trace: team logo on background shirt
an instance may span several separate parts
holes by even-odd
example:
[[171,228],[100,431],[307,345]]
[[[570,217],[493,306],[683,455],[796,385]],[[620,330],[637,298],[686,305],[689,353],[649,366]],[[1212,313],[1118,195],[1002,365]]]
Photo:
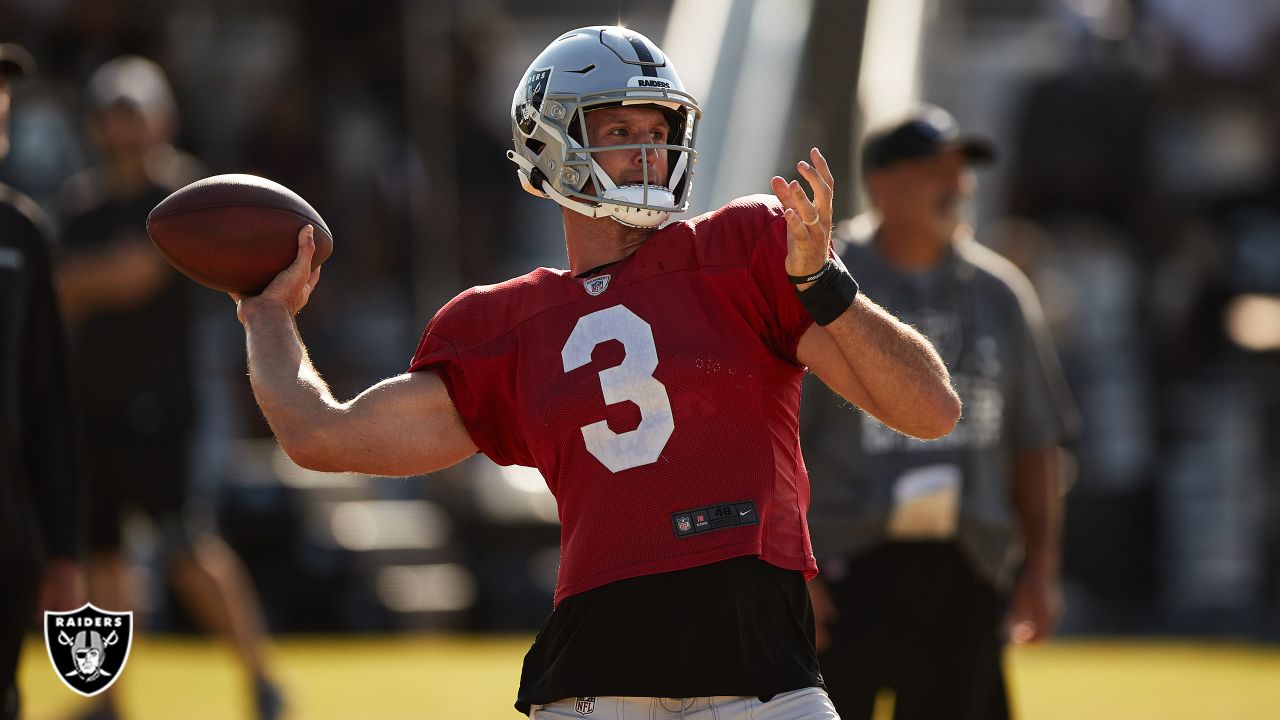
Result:
[[594,296],[598,296],[604,292],[607,288],[611,279],[611,275],[606,274],[588,279],[583,282],[584,288],[589,295]]
[[577,697],[576,710],[579,714],[585,716],[591,714],[594,710],[596,697],[594,695],[589,697]]
[[44,633],[46,648],[55,671],[65,685],[78,694],[90,697],[105,691],[117,680],[127,661],[131,645],[133,613],[106,611],[87,603],[77,610],[68,612],[45,612]]

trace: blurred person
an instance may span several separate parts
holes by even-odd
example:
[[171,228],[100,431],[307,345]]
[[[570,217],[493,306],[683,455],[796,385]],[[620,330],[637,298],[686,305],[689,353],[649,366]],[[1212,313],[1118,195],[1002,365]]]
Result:
[[[819,656],[834,706],[845,720],[873,717],[877,694],[884,688],[894,692],[894,719],[943,718],[987,720],[1009,716],[1000,658],[1007,631],[1017,643],[1048,638],[1060,614],[1059,551],[1062,511],[1059,447],[1075,424],[1074,413],[1033,288],[1012,264],[976,243],[961,224],[961,207],[975,189],[970,164],[991,161],[996,150],[988,140],[961,134],[953,117],[941,108],[925,105],[900,122],[871,134],[862,148],[863,175],[874,213],[843,224],[837,234],[845,263],[862,278],[864,291],[930,338],[946,363],[966,413],[948,437],[926,444],[900,434],[870,416],[849,413],[830,399],[807,405],[802,430],[812,481],[813,505],[809,518],[825,575],[811,583],[821,642]],[[1024,548],[1021,572],[1013,579],[1013,561]]]
[[[108,609],[134,608],[122,543],[122,520],[126,510],[142,510],[156,524],[170,580],[195,624],[231,643],[252,684],[258,718],[274,718],[282,714],[282,697],[265,667],[263,622],[259,602],[241,561],[213,530],[209,510],[190,498],[189,455],[196,412],[193,385],[191,286],[165,263],[145,234],[147,212],[170,193],[199,176],[199,163],[170,144],[178,119],[172,93],[161,69],[152,60],[124,55],[103,65],[91,76],[86,93],[90,111],[87,130],[101,154],[101,164],[70,180],[67,189],[68,215],[64,237],[65,261],[60,272],[66,312],[73,328],[73,352],[86,420],[87,470],[91,486],[89,583],[91,600]],[[108,718],[116,713],[109,692],[95,712]]]
[[260,406],[285,451],[299,464],[317,470],[408,476],[435,471],[482,451],[497,463],[538,467],[557,499],[562,522],[561,559],[553,610],[525,658],[516,708],[535,717],[624,716],[708,718],[835,718],[815,659],[812,609],[804,581],[817,573],[805,520],[809,488],[797,432],[800,382],[806,365],[849,400],[900,431],[924,438],[945,435],[955,423],[960,408],[944,366],[926,340],[858,293],[851,275],[830,256],[833,177],[817,148],[798,167],[814,198],[796,181],[772,178],[773,195],[741,198],[706,216],[661,226],[688,205],[698,108],[660,48],[633,30],[594,26],[568,32],[547,47],[520,78],[511,104],[512,158],[524,189],[560,204],[569,270],[541,268],[505,283],[468,289],[446,305],[429,323],[408,372],[376,384],[348,402],[338,402],[310,361],[294,321],[319,281],[312,228],[300,232],[298,259],[258,296],[233,296],[246,335],[251,381]]
[[[5,587],[0,593],[0,720],[17,718],[20,710],[16,673],[23,637],[40,610],[65,611],[77,609],[84,601],[84,581],[79,559],[82,541],[83,495],[75,460],[75,435],[64,336],[53,279],[47,221],[34,202],[8,186],[0,185],[0,573]],[[33,69],[32,57],[23,47],[0,42],[0,160],[9,150],[8,123],[12,82]]]

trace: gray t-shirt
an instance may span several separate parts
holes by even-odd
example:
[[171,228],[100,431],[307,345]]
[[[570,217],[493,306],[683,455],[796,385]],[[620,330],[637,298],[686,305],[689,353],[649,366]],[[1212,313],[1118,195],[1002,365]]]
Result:
[[837,249],[867,296],[931,339],[948,368],[964,406],[963,416],[951,434],[934,441],[915,440],[891,430],[867,414],[849,406],[811,375],[806,380],[801,437],[813,493],[809,517],[815,552],[820,559],[846,558],[868,551],[900,529],[908,497],[947,485],[953,498],[954,538],[981,574],[998,587],[1006,587],[1019,552],[1010,484],[1013,456],[1020,451],[1061,445],[1075,430],[1078,420],[1035,294],[1027,278],[1008,261],[970,239],[958,237],[937,266],[917,273],[889,267],[874,247],[875,240],[866,233],[857,238],[844,227],[837,235]]

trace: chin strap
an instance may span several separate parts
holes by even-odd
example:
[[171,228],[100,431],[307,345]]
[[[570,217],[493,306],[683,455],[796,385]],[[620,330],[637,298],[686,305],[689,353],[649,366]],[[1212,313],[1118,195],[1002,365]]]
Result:
[[668,188],[654,185],[630,184],[618,187],[592,159],[593,177],[604,188],[600,197],[606,202],[592,204],[567,197],[559,193],[545,178],[535,183],[534,178],[541,176],[541,171],[527,159],[512,151],[507,151],[507,157],[518,166],[518,176],[523,187],[529,192],[551,199],[560,205],[588,217],[595,219],[607,217],[627,227],[640,228],[656,228],[670,218],[671,210],[642,208],[608,202],[612,200],[641,204],[645,204],[646,191],[649,198],[659,205],[665,204],[672,209],[675,205],[674,193]]
[[[605,202],[600,207],[608,217],[625,226],[636,228],[657,228],[671,217],[671,211],[644,208]],[[674,206],[674,195],[667,189],[660,186],[628,185],[605,192],[603,196],[606,200],[618,200],[626,202],[641,203],[646,192],[651,198],[656,194],[659,198],[668,200],[668,206]]]

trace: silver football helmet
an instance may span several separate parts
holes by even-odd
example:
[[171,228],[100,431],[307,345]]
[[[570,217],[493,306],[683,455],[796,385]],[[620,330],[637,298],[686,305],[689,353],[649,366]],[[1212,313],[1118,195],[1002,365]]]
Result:
[[[515,91],[511,111],[514,149],[507,155],[517,166],[522,187],[536,196],[549,198],[569,209],[592,218],[609,217],[629,227],[650,228],[663,224],[672,214],[687,211],[696,154],[694,147],[696,122],[701,113],[696,101],[684,88],[671,62],[653,42],[637,32],[620,27],[596,26],[569,31],[553,42],[532,62]],[[667,144],[628,144],[594,147],[587,144],[586,113],[598,107],[644,104],[664,108],[672,122]],[[618,185],[593,158],[595,153],[617,150],[667,151],[669,174],[666,184],[657,184],[649,153],[643,151],[643,183]]]

